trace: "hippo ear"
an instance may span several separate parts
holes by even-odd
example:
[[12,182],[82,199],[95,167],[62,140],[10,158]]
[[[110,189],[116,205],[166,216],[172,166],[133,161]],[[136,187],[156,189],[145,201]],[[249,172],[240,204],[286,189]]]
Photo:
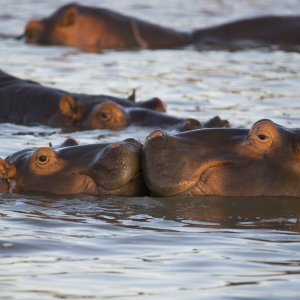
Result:
[[69,95],[64,95],[61,99],[59,105],[60,110],[62,113],[64,115],[76,121],[80,120],[82,117],[82,109],[73,96]]
[[14,164],[11,164],[0,158],[0,177],[7,179],[10,178],[14,178],[16,175],[16,168]]
[[133,89],[132,92],[133,93],[129,96],[128,96],[127,100],[129,100],[133,102],[137,101],[136,100],[136,89]]
[[69,138],[65,140],[59,147],[65,147],[74,146],[79,144],[76,140],[72,138]]
[[66,27],[71,26],[75,24],[78,18],[79,14],[79,13],[76,7],[72,6],[66,10],[61,19],[60,24],[61,26],[65,26]]

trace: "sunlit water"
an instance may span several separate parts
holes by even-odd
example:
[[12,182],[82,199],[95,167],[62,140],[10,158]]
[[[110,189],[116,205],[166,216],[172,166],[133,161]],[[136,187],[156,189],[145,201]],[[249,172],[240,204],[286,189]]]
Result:
[[[299,225],[300,203],[299,199],[208,198],[184,199],[122,198],[98,198],[83,196],[58,198],[42,195],[1,195],[0,203],[0,299],[221,299],[300,299],[300,246]],[[30,46],[20,41],[1,39],[0,44],[0,68],[9,73],[70,91],[127,96],[134,87],[140,100],[158,96],[168,103],[169,113],[180,116],[189,116],[204,120],[216,115],[227,118],[233,126],[247,127],[260,118],[269,118],[280,124],[300,128],[300,53],[266,49],[235,52],[223,51],[196,51],[192,49],[174,50],[109,52],[102,54],[83,53],[73,48]],[[161,24],[187,30],[215,24],[242,17],[266,14],[300,14],[300,1],[243,0],[187,1],[174,0],[141,2],[137,0],[111,1],[89,1],[84,4],[100,5]],[[9,124],[0,124],[1,157],[28,146],[44,146],[51,142],[56,145],[70,135],[83,143],[120,140],[129,137],[137,137],[141,142],[152,129],[129,128],[119,132],[101,130],[70,133],[61,133],[59,129],[43,127],[28,127]],[[0,0],[0,33],[21,34],[27,19],[45,16],[67,1]]]

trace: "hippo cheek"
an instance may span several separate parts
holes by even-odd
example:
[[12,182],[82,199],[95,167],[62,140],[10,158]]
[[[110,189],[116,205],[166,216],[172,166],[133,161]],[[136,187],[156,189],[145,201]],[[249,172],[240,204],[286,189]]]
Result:
[[24,192],[45,192],[54,194],[58,195],[77,194],[86,194],[97,195],[96,183],[91,177],[75,172],[77,173],[54,174],[51,176],[26,176],[20,178],[16,181],[14,186],[13,191],[17,193],[21,191]]
[[235,186],[234,182],[235,178],[232,173],[227,171],[231,164],[231,162],[225,161],[212,161],[201,166],[198,171],[196,177],[194,176],[190,182],[190,186],[186,189],[182,190],[180,194],[185,195],[193,196],[216,195],[222,196],[231,195],[235,194],[234,190],[230,191],[231,187]]

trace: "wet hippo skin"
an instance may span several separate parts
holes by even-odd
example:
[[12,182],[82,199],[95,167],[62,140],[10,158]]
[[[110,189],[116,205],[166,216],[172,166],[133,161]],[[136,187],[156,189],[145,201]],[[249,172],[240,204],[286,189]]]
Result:
[[269,120],[262,120],[255,123],[250,130],[246,129],[204,129],[196,130],[171,136],[160,130],[155,131],[146,138],[142,156],[144,180],[151,193],[156,196],[166,196],[185,195],[189,196],[200,195],[239,196],[300,196],[300,129],[290,129],[276,124]]
[[46,192],[59,195],[75,194],[104,195],[133,196],[142,196],[148,193],[142,179],[140,165],[140,154],[141,144],[137,141],[133,139],[129,139],[116,143],[108,143],[85,145],[78,145],[76,141],[72,139],[68,139],[61,145],[57,147],[45,147],[24,149],[9,156],[4,160],[0,158],[0,192],[12,192],[16,193],[33,192]]
[[162,100],[158,98],[153,98],[149,100],[135,102],[135,98],[134,94],[127,99],[118,98],[104,95],[92,95],[72,93],[57,89],[43,86],[33,81],[20,79],[10,75],[0,70],[0,122],[10,122],[18,124],[31,125],[45,125],[64,128],[71,130],[106,129],[115,130],[119,130],[131,125],[148,127],[176,129],[182,131],[197,129],[203,127],[229,127],[228,121],[215,117],[203,124],[201,124],[198,120],[190,118],[181,118],[165,114],[166,106]]
[[147,48],[154,49],[182,47],[191,44],[192,40],[189,34],[147,22],[106,9],[85,6],[73,3],[71,3],[60,8],[49,17],[39,20],[30,20],[26,26],[25,33],[25,39],[27,43],[46,45],[63,45],[77,47],[87,51],[92,51],[99,52],[109,49],[130,49]]
[[258,17],[239,20],[211,27],[196,30],[192,32],[192,36],[199,49],[206,46],[214,48],[232,48],[255,47],[274,45],[282,47],[299,46],[300,44],[300,16],[261,16],[263,17]]

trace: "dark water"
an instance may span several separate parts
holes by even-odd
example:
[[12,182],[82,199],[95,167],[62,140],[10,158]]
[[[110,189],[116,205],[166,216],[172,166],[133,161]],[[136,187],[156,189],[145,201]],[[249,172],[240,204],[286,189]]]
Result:
[[[292,198],[154,198],[99,198],[84,196],[56,198],[46,195],[0,195],[0,299],[223,299],[300,299],[300,227],[298,219],[300,214],[300,200]],[[108,52],[102,55],[82,52],[72,48],[31,46],[9,39],[0,39],[0,68],[12,74],[75,92],[104,93],[119,96],[129,95],[132,88],[136,88],[140,99],[158,96],[167,102],[170,114],[194,117],[205,120],[217,114],[230,120],[234,126],[248,126],[260,118],[269,118],[283,125],[300,128],[300,53],[266,49],[235,52],[221,51],[196,51],[192,49],[174,50]],[[83,3],[111,8],[121,12],[180,29],[190,29],[219,23],[242,17],[266,14],[300,14],[300,0],[273,1],[267,0],[192,0],[186,1],[174,0],[141,2],[137,0],[111,1],[98,1],[88,0]],[[118,140],[129,137],[136,137],[142,141],[152,129],[129,128],[120,132],[101,130],[62,134],[59,129],[0,124],[0,157],[28,146],[44,146],[51,142],[56,145],[70,135],[83,143]],[[28,19],[46,15],[68,1],[0,0],[0,34],[20,34]]]

